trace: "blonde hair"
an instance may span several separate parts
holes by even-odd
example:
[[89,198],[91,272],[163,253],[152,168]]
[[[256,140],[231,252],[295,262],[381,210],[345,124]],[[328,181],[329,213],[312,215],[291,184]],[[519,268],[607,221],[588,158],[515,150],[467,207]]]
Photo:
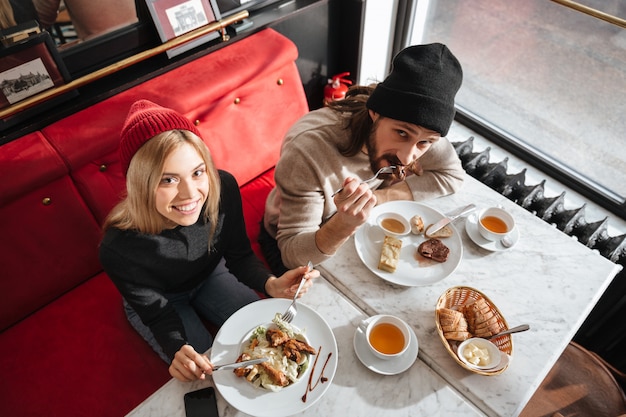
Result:
[[126,179],[126,197],[114,207],[105,220],[103,227],[104,231],[110,228],[117,228],[123,230],[133,230],[148,234],[158,234],[166,228],[166,220],[156,209],[156,190],[161,180],[165,159],[175,150],[184,144],[189,144],[194,148],[205,163],[209,184],[209,191],[203,214],[205,220],[210,223],[209,242],[211,242],[216,226],[219,212],[220,190],[220,179],[207,146],[198,136],[186,130],[171,130],[156,135],[139,148],[131,160]]

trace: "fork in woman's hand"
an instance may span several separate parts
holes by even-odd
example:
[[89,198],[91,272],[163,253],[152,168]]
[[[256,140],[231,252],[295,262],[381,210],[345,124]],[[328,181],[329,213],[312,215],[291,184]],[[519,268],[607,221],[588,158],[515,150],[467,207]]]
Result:
[[[306,280],[304,277],[302,277],[299,285],[292,302],[288,308],[282,316],[282,320],[283,320],[289,323],[293,320],[297,313],[297,309],[296,304],[298,296]],[[309,270],[306,272],[313,270],[313,264],[309,261],[307,265]]]

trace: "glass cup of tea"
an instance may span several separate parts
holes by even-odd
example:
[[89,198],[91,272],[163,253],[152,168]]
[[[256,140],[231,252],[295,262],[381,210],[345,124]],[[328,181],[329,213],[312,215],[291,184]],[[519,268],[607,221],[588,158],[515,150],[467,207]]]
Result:
[[515,227],[515,218],[507,211],[500,207],[490,207],[481,211],[478,217],[478,228],[481,236],[490,241],[499,241],[511,233]]
[[391,315],[378,315],[369,320],[365,320],[360,323],[359,327],[365,334],[365,338],[369,348],[376,357],[387,360],[399,357],[406,352],[410,343],[411,334],[408,324],[399,318]]

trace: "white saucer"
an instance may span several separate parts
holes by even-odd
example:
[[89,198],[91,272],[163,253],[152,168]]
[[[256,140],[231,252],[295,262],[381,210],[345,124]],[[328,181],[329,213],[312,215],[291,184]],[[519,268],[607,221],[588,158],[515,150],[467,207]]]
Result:
[[[405,354],[398,358],[385,360],[377,357],[370,351],[365,338],[365,334],[361,329],[357,327],[353,341],[355,352],[360,361],[369,369],[377,373],[384,375],[395,375],[403,372],[410,368],[417,358],[418,352],[418,340],[413,330],[409,327],[411,338],[409,346]],[[370,317],[366,322],[374,318]]]
[[478,218],[476,214],[472,214],[467,217],[465,225],[466,227],[466,231],[472,241],[485,250],[494,251],[505,251],[511,249],[516,245],[520,238],[519,230],[517,227],[511,232],[510,236],[512,240],[512,245],[508,248],[502,245],[501,241],[490,241],[484,238],[480,233],[477,226]]

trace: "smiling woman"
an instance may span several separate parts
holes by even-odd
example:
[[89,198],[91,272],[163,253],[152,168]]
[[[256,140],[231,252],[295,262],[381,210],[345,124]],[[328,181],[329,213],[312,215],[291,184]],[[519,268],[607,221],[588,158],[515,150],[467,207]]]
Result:
[[309,279],[320,275],[306,266],[294,268],[276,279],[253,252],[245,229],[241,196],[236,180],[229,172],[216,170],[209,150],[195,125],[180,113],[146,100],[139,100],[132,104],[122,129],[119,154],[123,174],[126,178],[126,197],[114,207],[104,223],[104,236],[100,245],[99,258],[104,269],[123,297],[126,316],[135,329],[169,366],[170,375],[181,381],[204,379],[212,373],[212,365],[204,353],[212,346],[213,338],[203,323],[208,322],[219,328],[230,315],[242,307],[259,299],[261,294],[276,297],[292,297],[292,289],[304,280],[306,289],[312,285]]

